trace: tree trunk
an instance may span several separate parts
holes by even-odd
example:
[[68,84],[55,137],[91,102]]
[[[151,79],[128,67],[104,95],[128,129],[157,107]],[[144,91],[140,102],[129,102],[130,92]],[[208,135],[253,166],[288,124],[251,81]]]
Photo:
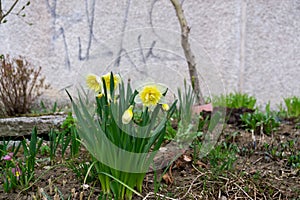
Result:
[[196,66],[195,57],[191,50],[189,40],[189,33],[190,29],[187,24],[182,8],[182,7],[178,0],[170,0],[172,3],[175,9],[181,28],[181,44],[185,55],[189,70],[189,73],[193,90],[196,95],[197,101],[197,103],[202,104],[206,103],[201,92],[200,87],[200,83],[198,75]]

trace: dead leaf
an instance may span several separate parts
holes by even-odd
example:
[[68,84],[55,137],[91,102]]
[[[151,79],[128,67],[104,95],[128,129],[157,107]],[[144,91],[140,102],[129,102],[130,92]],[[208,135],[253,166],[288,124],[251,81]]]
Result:
[[167,185],[168,183],[168,185],[173,183],[173,181],[171,177],[170,177],[168,173],[164,174],[162,178],[165,182]]
[[192,161],[192,157],[188,155],[184,154],[183,156],[183,160],[186,162],[191,162]]
[[184,163],[180,160],[182,159],[177,159],[175,162],[175,166],[173,167],[177,168],[181,168],[182,167]]

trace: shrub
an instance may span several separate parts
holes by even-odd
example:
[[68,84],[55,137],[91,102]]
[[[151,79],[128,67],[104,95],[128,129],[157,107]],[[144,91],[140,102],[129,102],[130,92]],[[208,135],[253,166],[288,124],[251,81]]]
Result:
[[16,58],[10,58],[9,55],[1,55],[0,58],[0,100],[3,107],[2,114],[10,116],[17,116],[17,115],[29,113],[32,106],[35,100],[42,95],[42,90],[51,87],[47,84],[45,84],[45,78],[41,76],[41,67],[36,68],[23,57],[20,56]]

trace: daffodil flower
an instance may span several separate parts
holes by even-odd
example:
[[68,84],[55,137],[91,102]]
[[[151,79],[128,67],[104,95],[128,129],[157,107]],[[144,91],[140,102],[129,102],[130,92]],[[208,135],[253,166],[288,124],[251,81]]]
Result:
[[140,88],[142,89],[138,89],[139,95],[135,98],[136,103],[141,103],[145,106],[150,108],[151,109],[157,105],[158,104],[162,104],[164,99],[163,95],[166,91],[167,90],[165,86],[158,84],[150,83]]
[[[110,90],[110,83],[111,73],[108,73],[102,76],[103,80],[104,78],[106,89],[109,90]],[[117,74],[115,74],[113,75],[114,81],[114,89],[116,89],[118,85],[121,81],[121,77]]]
[[88,87],[96,92],[101,92],[102,90],[102,83],[101,78],[93,74],[88,74],[90,75],[87,75],[86,79],[86,83]]
[[130,105],[128,109],[123,113],[122,118],[122,122],[123,124],[127,124],[130,123],[131,119],[132,121],[133,115],[133,105]]

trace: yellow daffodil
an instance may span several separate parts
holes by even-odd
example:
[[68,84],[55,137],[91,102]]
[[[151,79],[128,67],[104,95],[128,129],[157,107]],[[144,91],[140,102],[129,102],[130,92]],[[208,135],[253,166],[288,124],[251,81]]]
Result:
[[[109,92],[110,88],[110,83],[111,73],[107,73],[107,74],[102,76],[102,78],[103,78],[105,82],[106,88]],[[114,89],[116,89],[118,85],[121,81],[121,77],[117,74],[115,74],[113,75],[114,81]]]
[[139,90],[138,89],[139,94],[136,99],[137,104],[138,103],[142,103],[144,106],[152,108],[158,104],[158,103],[162,103],[163,97],[163,93],[167,92],[166,91],[166,87],[163,86],[158,84],[151,83],[144,86]]
[[123,124],[127,124],[130,123],[131,119],[132,121],[133,115],[133,105],[132,105],[123,113],[122,118],[122,122]]
[[168,111],[169,109],[169,105],[167,104],[162,104],[162,108],[164,111]]
[[86,79],[86,83],[88,87],[96,92],[100,92],[102,89],[102,85],[101,78],[93,74],[88,74],[90,75],[87,75]]

